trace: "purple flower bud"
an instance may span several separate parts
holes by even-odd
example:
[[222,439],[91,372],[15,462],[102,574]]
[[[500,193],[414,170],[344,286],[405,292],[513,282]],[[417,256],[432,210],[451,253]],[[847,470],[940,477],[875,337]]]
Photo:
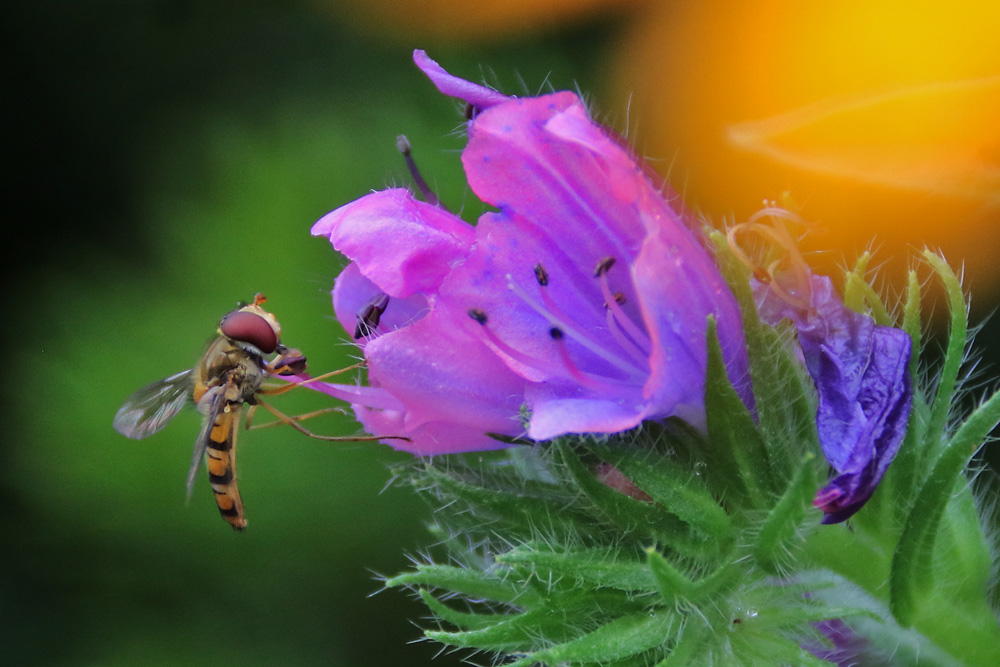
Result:
[[908,367],[911,354],[911,340],[903,330],[875,324],[872,319],[845,306],[827,277],[806,274],[805,282],[792,289],[772,283],[755,282],[755,291],[762,320],[774,324],[786,317],[795,325],[805,364],[818,392],[817,426],[820,445],[828,461],[838,474],[817,493],[813,503],[825,512],[823,524],[842,522],[857,512],[871,497],[902,442],[911,406],[912,391]]
[[745,348],[738,306],[706,250],[634,159],[605,129],[591,120],[577,96],[567,91],[531,98],[513,98],[452,76],[418,50],[413,58],[441,91],[470,103],[469,142],[462,158],[470,187],[481,200],[498,210],[482,215],[475,228],[439,207],[419,201],[400,188],[376,192],[329,213],[312,228],[353,261],[335,282],[334,309],[347,332],[360,332],[372,390],[392,398],[376,405],[361,395],[354,400],[357,415],[370,433],[411,437],[411,442],[386,442],[421,455],[503,447],[486,433],[522,436],[521,407],[529,408],[527,436],[540,441],[569,433],[612,433],[635,427],[644,420],[680,416],[696,424],[704,421],[707,317],[714,316],[731,380],[751,405]]

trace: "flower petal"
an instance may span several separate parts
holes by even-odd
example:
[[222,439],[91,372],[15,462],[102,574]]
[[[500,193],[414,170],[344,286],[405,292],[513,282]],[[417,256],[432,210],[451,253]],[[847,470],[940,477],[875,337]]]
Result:
[[433,82],[440,92],[448,96],[457,98],[472,104],[479,109],[485,109],[509,100],[510,97],[481,85],[477,85],[448,73],[435,61],[429,58],[424,51],[418,49],[413,52],[413,60],[417,65]]
[[820,444],[829,463],[839,474],[817,494],[813,503],[825,512],[824,524],[844,521],[858,511],[871,496],[897,451],[905,434],[912,394],[908,369],[912,346],[909,336],[901,330],[875,325],[871,318],[845,307],[826,276],[809,276],[810,305],[806,310],[785,302],[769,286],[758,283],[755,287],[761,318],[772,323],[787,317],[795,324],[804,360],[818,392],[817,427]]
[[[430,422],[443,422],[477,427],[480,433],[491,432],[514,436],[524,432],[518,417],[524,394],[524,380],[512,373],[490,349],[478,341],[463,334],[443,310],[433,310],[428,316],[413,325],[384,335],[369,342],[365,351],[368,362],[370,384],[386,390],[406,406],[403,433],[376,433],[376,435],[407,435],[418,426]],[[448,443],[449,451],[457,451],[464,443]]]
[[402,189],[391,189],[368,195],[341,207],[326,215],[313,226],[311,234],[327,236],[335,248],[357,263],[362,274],[392,297],[405,298],[417,292],[427,294],[435,292],[454,264],[464,258],[474,237],[473,229],[458,218],[435,206],[416,200],[410,192]]

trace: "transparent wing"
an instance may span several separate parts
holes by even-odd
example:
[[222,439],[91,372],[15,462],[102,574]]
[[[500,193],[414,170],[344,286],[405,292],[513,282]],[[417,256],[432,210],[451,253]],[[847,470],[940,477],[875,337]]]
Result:
[[192,456],[192,460],[187,479],[187,498],[190,499],[198,471],[203,460],[212,429],[225,402],[225,386],[216,386],[209,389],[202,397],[198,404],[199,411],[203,412],[203,421],[201,429],[196,439]]
[[142,439],[162,429],[179,411],[189,399],[192,389],[192,370],[187,370],[180,373],[150,384],[138,390],[130,396],[116,413],[113,423],[115,430],[127,437],[134,439]]

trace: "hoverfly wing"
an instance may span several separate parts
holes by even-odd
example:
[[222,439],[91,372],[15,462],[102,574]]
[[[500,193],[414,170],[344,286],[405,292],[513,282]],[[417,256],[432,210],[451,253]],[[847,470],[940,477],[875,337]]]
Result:
[[188,402],[192,388],[192,370],[187,370],[148,385],[134,392],[124,403],[116,414],[113,423],[115,430],[121,434],[132,439],[142,439],[162,429],[180,410]]
[[224,387],[218,386],[209,389],[201,398],[198,404],[198,409],[203,413],[203,422],[195,443],[186,485],[188,501],[190,500],[196,479],[198,471],[204,458],[211,434],[225,401]]

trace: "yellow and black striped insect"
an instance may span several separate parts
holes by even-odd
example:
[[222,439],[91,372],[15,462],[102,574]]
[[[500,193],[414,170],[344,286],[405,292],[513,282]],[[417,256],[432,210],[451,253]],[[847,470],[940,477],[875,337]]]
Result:
[[[313,435],[298,423],[303,417],[290,418],[260,399],[261,395],[281,393],[298,385],[293,383],[268,389],[263,381],[270,376],[304,374],[307,359],[298,350],[286,348],[280,341],[281,328],[275,317],[261,307],[266,298],[258,293],[252,302],[225,315],[220,322],[216,337],[193,368],[143,387],[130,396],[117,412],[113,422],[116,430],[129,438],[142,439],[160,430],[189,402],[196,404],[203,417],[203,424],[196,440],[186,489],[190,497],[201,461],[205,458],[212,487],[221,516],[237,530],[243,530],[247,523],[237,482],[236,449],[242,406],[263,406],[283,422],[311,437],[335,441],[363,440],[367,438],[322,436]],[[274,357],[269,362],[264,357],[273,353]]]

